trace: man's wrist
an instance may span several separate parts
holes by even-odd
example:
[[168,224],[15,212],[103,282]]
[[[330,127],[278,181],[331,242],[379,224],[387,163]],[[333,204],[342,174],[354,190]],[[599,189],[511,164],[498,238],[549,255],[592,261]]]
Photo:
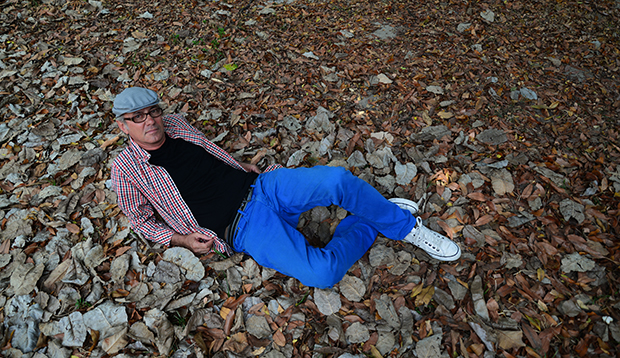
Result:
[[185,236],[177,233],[173,233],[171,237],[169,246],[185,246]]

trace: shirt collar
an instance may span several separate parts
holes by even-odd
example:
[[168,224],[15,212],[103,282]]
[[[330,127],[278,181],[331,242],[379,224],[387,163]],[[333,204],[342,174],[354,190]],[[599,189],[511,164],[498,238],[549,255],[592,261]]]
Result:
[[133,151],[136,157],[136,158],[142,162],[148,162],[151,156],[151,154],[141,147],[130,137],[130,144],[129,148]]

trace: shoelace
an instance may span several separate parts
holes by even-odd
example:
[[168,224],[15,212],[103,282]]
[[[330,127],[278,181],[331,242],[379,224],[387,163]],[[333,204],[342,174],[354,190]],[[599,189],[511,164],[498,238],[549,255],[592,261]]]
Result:
[[[429,248],[439,253],[439,248],[438,241],[433,232],[429,231],[430,237],[422,234],[422,229],[425,228],[422,223],[422,219],[418,216],[416,219],[416,225],[415,227],[416,231],[414,234],[414,240],[413,244],[417,246],[423,246],[420,244],[424,243],[424,246]],[[423,236],[427,236],[424,239]]]

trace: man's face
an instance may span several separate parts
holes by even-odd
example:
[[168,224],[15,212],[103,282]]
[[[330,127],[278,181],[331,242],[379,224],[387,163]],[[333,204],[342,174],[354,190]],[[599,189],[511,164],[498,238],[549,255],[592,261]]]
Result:
[[160,148],[163,144],[165,140],[165,134],[162,115],[156,116],[154,119],[151,115],[147,115],[145,120],[140,123],[135,123],[130,119],[141,113],[147,114],[157,106],[152,106],[135,112],[124,114],[125,121],[116,120],[121,131],[128,135],[141,147],[146,150],[154,150]]

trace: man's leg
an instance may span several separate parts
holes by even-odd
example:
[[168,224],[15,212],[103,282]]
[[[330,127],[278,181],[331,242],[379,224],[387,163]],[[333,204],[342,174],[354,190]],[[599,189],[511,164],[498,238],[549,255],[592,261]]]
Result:
[[300,213],[317,206],[339,205],[360,218],[365,223],[389,238],[396,240],[404,240],[421,248],[432,257],[438,260],[447,261],[457,260],[461,254],[460,247],[448,238],[425,227],[411,215],[418,208],[397,199],[392,202],[388,201],[375,189],[364,181],[354,176],[342,167],[324,167],[318,166],[313,168],[283,169],[261,175],[257,183],[258,192],[265,196],[265,201],[292,226],[296,226]]
[[318,166],[311,168],[281,169],[260,175],[256,183],[255,194],[260,194],[265,204],[269,206],[292,226],[296,226],[300,214],[317,206],[337,205],[349,211],[375,230],[392,239],[401,240],[409,234],[416,224],[416,219],[407,211],[388,201],[374,188],[363,180],[356,177],[342,167],[330,167]]
[[301,233],[293,226],[284,220],[269,205],[265,205],[259,198],[250,202],[244,211],[234,242],[234,250],[249,254],[260,265],[274,269],[286,275],[296,278],[304,285],[321,288],[330,287],[339,282],[353,264],[363,256],[373,243],[378,232],[359,218],[355,216],[350,216],[344,219],[337,228],[330,243],[323,248],[312,247]]

